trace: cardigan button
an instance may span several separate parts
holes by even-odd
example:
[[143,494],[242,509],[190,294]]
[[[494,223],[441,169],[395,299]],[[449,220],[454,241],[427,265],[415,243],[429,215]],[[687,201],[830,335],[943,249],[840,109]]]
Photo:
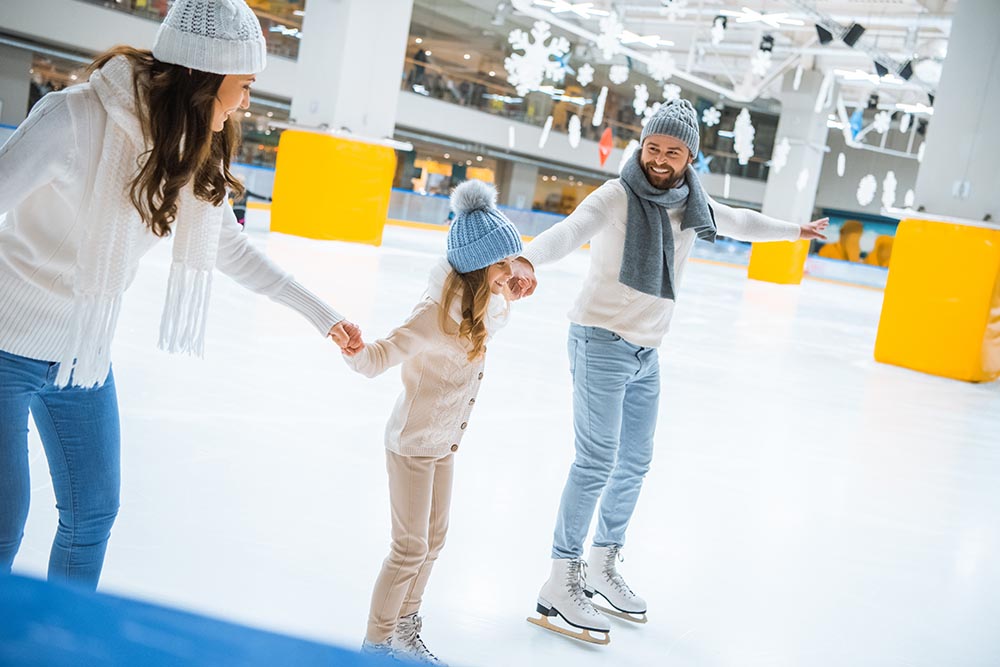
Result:
[[475,403],[475,398],[471,398],[469,402],[469,405],[474,405]]
[[452,452],[456,452],[457,451],[459,447],[458,444],[453,444],[450,449],[451,449]]
[[468,424],[467,422],[463,422],[460,427],[462,430],[466,429]]
[[480,372],[478,375],[478,379],[481,380],[483,379],[483,372]]

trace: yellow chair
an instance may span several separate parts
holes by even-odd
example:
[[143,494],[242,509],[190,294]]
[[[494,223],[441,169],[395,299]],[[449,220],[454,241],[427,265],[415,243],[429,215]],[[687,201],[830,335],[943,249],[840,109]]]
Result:
[[990,381],[1000,377],[1000,230],[943,222],[909,219],[901,222],[895,238],[874,353],[876,361],[897,365],[935,375],[972,382]]

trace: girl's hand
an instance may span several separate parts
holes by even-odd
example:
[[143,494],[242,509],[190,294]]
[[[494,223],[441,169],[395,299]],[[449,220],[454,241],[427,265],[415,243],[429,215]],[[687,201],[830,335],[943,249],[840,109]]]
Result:
[[361,337],[361,329],[356,325],[346,320],[343,320],[333,327],[328,334],[341,349],[344,354],[348,356],[353,356],[364,348],[364,343]]
[[512,276],[508,281],[508,287],[514,300],[530,296],[534,291],[537,285],[537,280],[535,276],[534,269],[530,262],[522,257],[518,257],[511,263]]

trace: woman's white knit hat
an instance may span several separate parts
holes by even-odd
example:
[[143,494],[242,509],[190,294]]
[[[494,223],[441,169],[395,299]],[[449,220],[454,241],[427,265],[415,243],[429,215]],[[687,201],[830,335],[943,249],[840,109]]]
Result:
[[152,53],[157,60],[215,74],[257,74],[266,67],[266,44],[257,17],[243,0],[175,0],[157,34]]

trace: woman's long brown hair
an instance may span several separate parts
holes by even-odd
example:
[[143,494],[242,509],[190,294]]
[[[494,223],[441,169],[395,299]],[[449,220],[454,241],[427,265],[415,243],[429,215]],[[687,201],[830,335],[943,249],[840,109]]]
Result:
[[211,127],[216,97],[224,76],[161,62],[155,59],[151,52],[120,45],[98,56],[88,69],[88,75],[119,55],[126,57],[132,64],[134,73],[133,82],[137,104],[136,110],[148,149],[140,155],[139,170],[130,187],[131,201],[153,233],[160,238],[168,236],[176,216],[180,190],[192,181],[197,198],[217,206],[223,202],[229,190],[241,195],[243,187],[230,171],[230,162],[240,142],[240,128],[237,122],[227,118],[223,131],[213,132]]
[[458,336],[469,341],[471,348],[467,356],[470,362],[484,355],[486,350],[486,340],[488,333],[485,322],[492,294],[487,279],[488,267],[466,273],[461,273],[451,270],[446,278],[442,298],[442,306],[440,316],[440,325],[445,332],[449,331],[450,319],[450,307],[455,298],[462,298],[462,320],[459,325]]

